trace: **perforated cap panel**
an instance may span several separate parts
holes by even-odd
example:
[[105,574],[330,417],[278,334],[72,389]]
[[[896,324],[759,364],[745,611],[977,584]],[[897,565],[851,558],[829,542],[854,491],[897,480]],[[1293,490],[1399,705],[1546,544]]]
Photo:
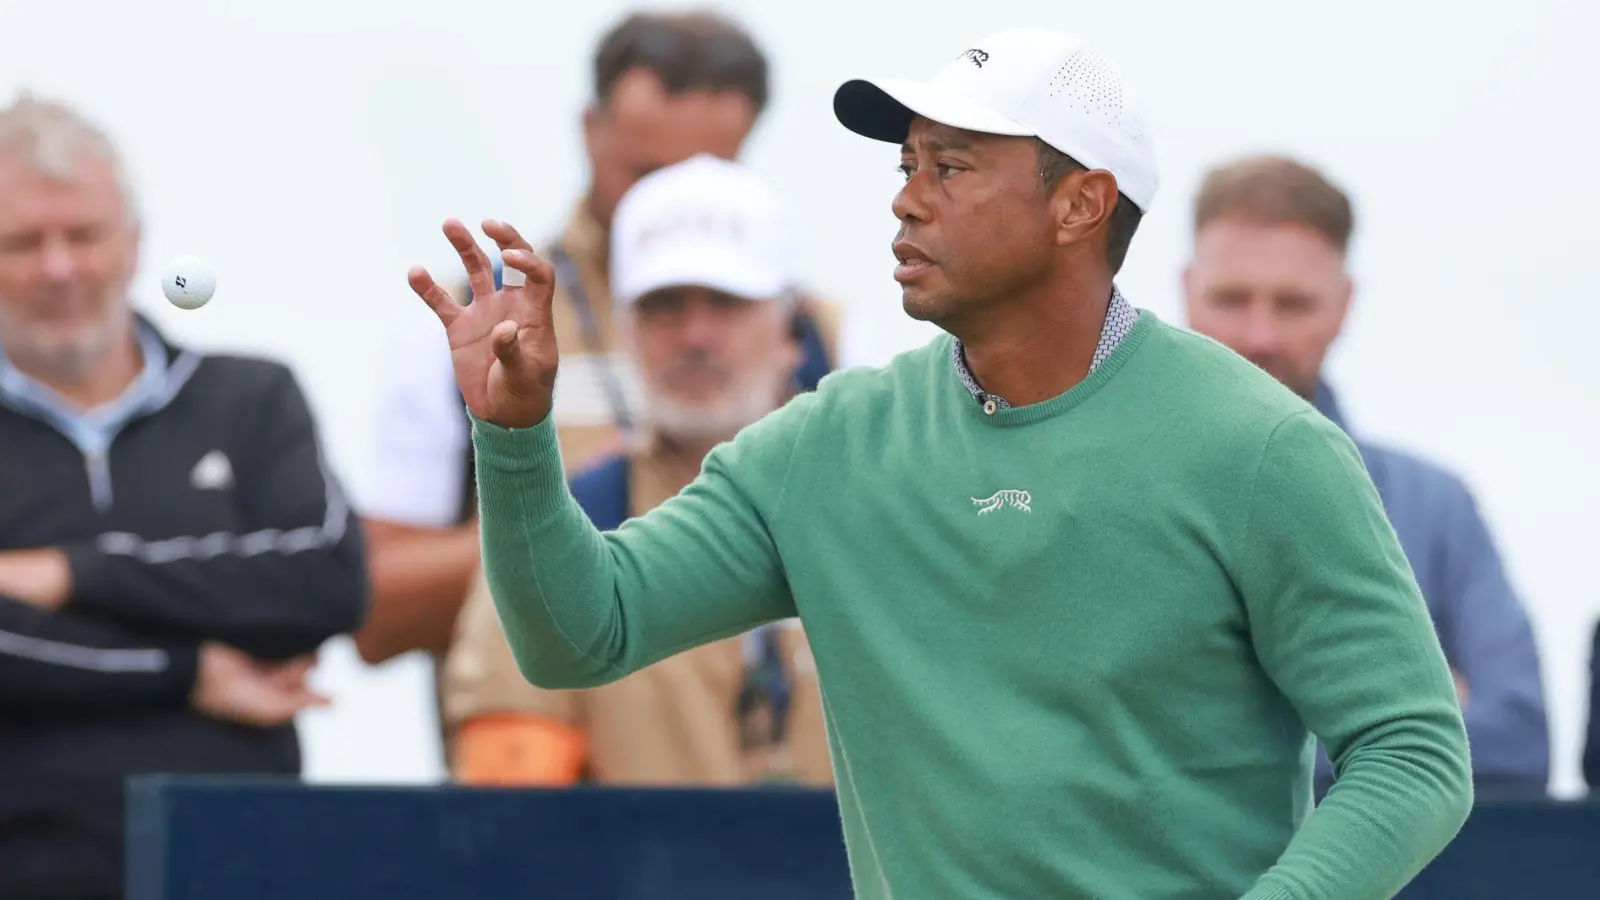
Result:
[[1081,47],[1056,72],[1049,82],[1048,93],[1073,105],[1087,118],[1104,126],[1121,131],[1134,141],[1143,138],[1143,118],[1125,102],[1123,80],[1109,60],[1093,50]]

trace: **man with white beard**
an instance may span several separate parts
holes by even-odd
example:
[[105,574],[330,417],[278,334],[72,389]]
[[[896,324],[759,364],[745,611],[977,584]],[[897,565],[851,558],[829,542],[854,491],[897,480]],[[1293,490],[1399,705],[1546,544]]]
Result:
[[[610,258],[613,294],[635,370],[616,372],[643,396],[647,427],[641,443],[589,467],[572,478],[574,495],[597,526],[607,530],[668,500],[695,478],[708,451],[792,397],[801,350],[791,327],[793,281],[781,206],[770,189],[740,164],[703,154],[646,176],[625,195],[615,214]],[[583,691],[550,691],[532,687],[520,676],[482,576],[467,600],[444,672],[444,706],[454,740],[451,756],[456,777],[467,783],[517,785],[598,782],[667,785],[725,785],[772,779],[832,783],[819,697],[803,635],[797,627],[769,627],[678,654],[610,685]]]
[[134,306],[129,290],[140,258],[141,220],[121,156],[108,134],[70,107],[25,95],[0,110],[0,896],[10,900],[113,900],[124,895],[124,782],[133,774],[299,776],[302,762],[295,716],[323,701],[307,681],[319,645],[359,626],[367,598],[364,540],[336,478],[327,470],[311,410],[290,368],[266,358],[207,353],[173,342]]

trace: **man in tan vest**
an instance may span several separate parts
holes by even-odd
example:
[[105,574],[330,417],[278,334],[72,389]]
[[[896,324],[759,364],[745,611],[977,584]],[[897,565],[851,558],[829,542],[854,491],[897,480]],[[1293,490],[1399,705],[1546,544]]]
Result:
[[[555,413],[568,472],[615,448],[635,429],[642,412],[637,380],[627,355],[617,353],[607,259],[612,215],[622,194],[642,175],[700,153],[735,159],[768,100],[768,63],[748,33],[735,23],[710,12],[655,12],[631,14],[603,36],[594,59],[594,99],[585,111],[582,128],[593,180],[563,231],[543,252],[558,268],[553,314],[564,349],[563,397]],[[421,322],[397,344],[376,405],[377,435],[356,491],[369,543],[372,593],[367,620],[354,637],[363,660],[374,665],[418,649],[440,660],[449,646],[458,612],[478,565],[476,501],[465,410],[455,387],[448,347],[436,323]],[[811,387],[833,364],[840,312],[835,306],[805,294],[793,307],[795,326],[802,339],[801,387]],[[466,302],[464,283],[456,292]]]
[[[579,471],[571,479],[574,494],[596,525],[607,530],[668,500],[694,479],[708,450],[792,397],[802,350],[792,326],[793,286],[781,206],[768,187],[737,163],[702,154],[645,177],[621,200],[612,231],[611,272],[617,312],[639,379],[646,425],[636,443]],[[501,630],[486,583],[480,575],[458,624],[458,635],[444,668],[444,708],[454,740],[451,756],[458,779],[475,784],[566,784],[582,779],[631,784],[727,785],[774,778],[829,785],[831,776],[818,686],[799,622],[784,623],[675,655],[610,685],[583,691],[551,691],[532,687],[522,678]]]

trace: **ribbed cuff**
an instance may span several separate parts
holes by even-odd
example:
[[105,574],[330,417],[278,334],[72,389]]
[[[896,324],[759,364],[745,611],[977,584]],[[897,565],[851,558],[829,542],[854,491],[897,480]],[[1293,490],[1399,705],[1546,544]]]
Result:
[[[510,511],[520,506],[540,521],[554,514],[569,501],[556,428],[549,415],[539,424],[527,429],[509,429],[471,416],[480,509],[485,516],[497,511]],[[508,505],[515,497],[525,498],[522,504]]]
[[512,473],[529,471],[544,467],[552,458],[558,467],[560,463],[559,441],[551,415],[530,428],[513,429],[500,426],[478,418],[469,412],[476,458],[498,470]]
[[1294,893],[1280,884],[1258,884],[1241,898],[1241,900],[1296,900]]

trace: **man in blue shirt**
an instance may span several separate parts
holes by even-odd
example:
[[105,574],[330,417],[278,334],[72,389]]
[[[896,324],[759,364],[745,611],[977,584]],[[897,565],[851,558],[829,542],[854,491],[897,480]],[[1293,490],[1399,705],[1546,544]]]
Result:
[[[1194,256],[1183,277],[1190,326],[1236,350],[1312,402],[1333,422],[1349,430],[1335,395],[1321,375],[1323,361],[1342,328],[1353,291],[1344,260],[1355,221],[1348,197],[1314,169],[1284,157],[1255,157],[1215,169],[1203,180],[1194,209]],[[1458,477],[1433,462],[1355,438],[1421,588],[1457,682],[1468,729],[1479,796],[1545,793],[1549,771],[1549,737],[1537,649],[1528,618],[1505,574],[1498,553],[1469,489]],[[1333,773],[1325,752],[1319,752],[1319,790],[1327,790]]]

